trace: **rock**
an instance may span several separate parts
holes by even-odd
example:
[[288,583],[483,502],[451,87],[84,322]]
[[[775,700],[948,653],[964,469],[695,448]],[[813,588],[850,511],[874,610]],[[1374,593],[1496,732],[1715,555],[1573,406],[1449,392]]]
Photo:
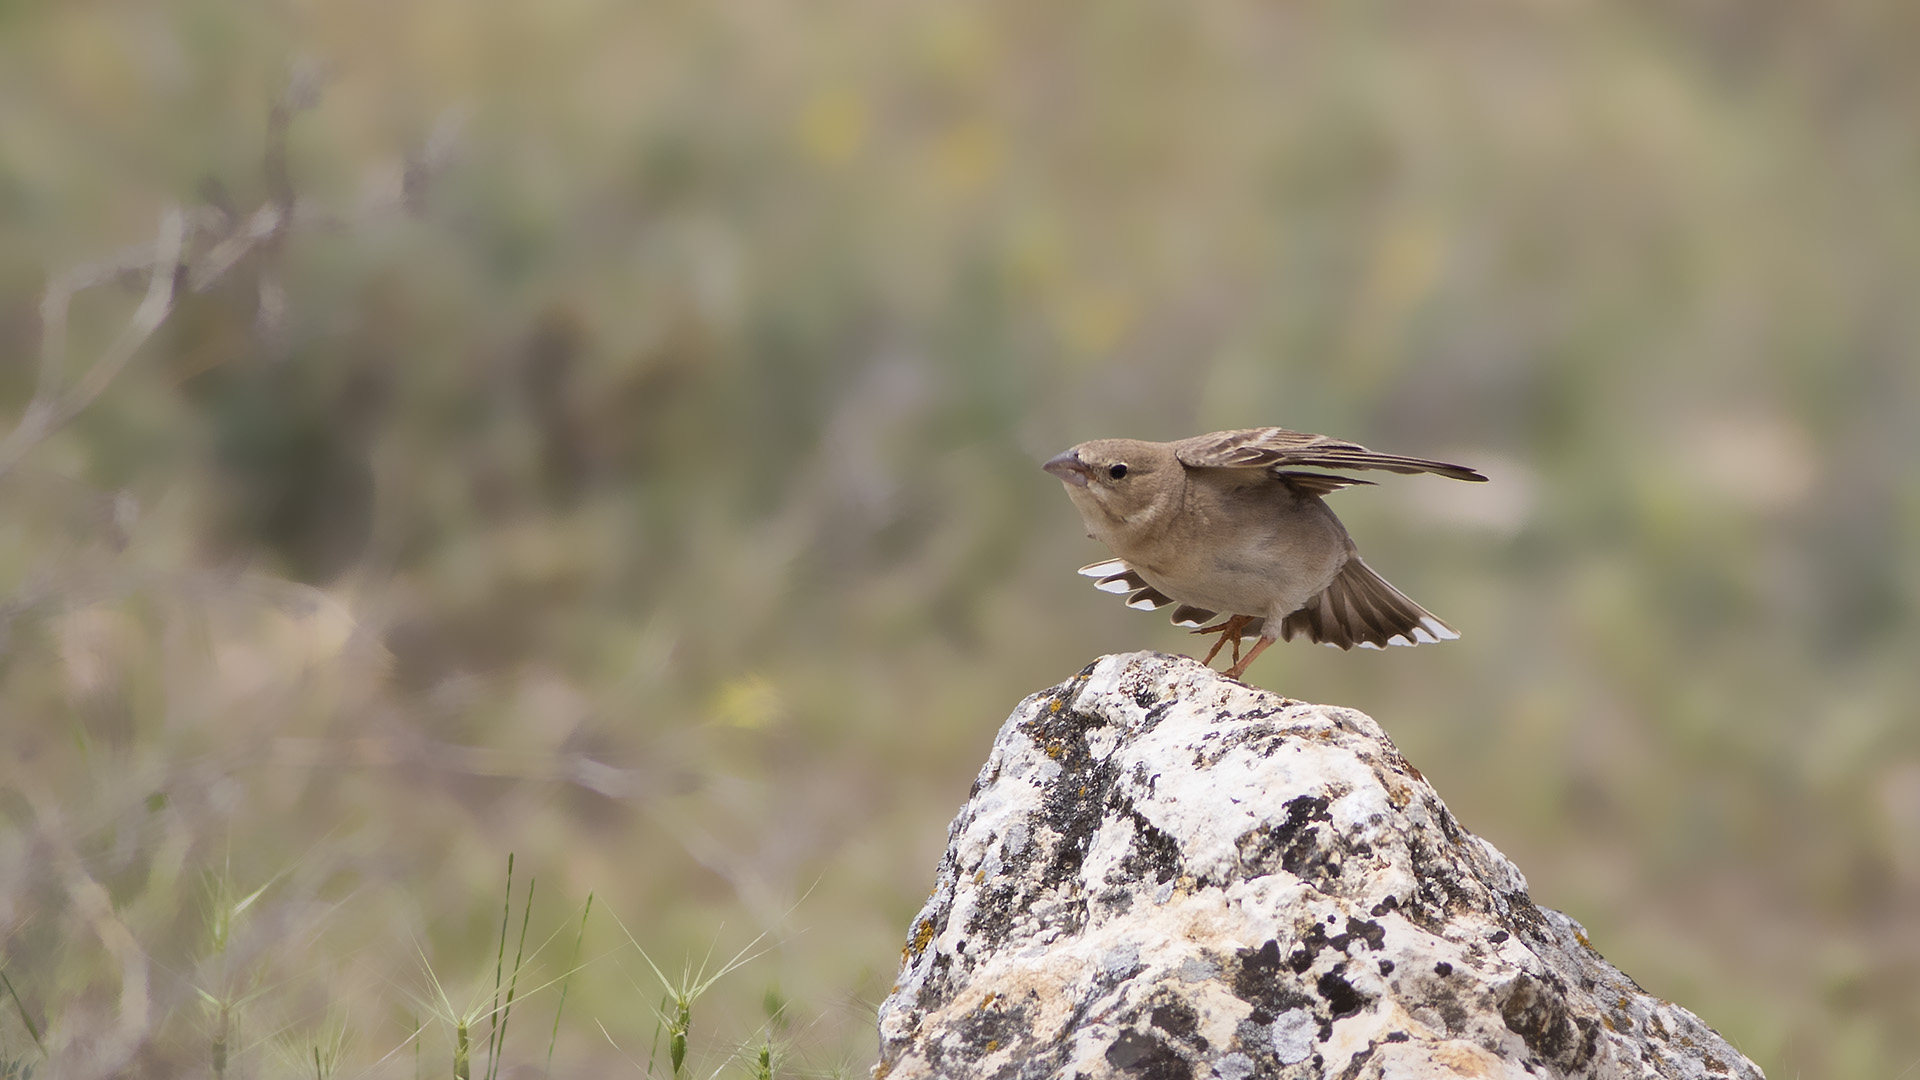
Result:
[[1522,874],[1494,848],[1459,825],[1430,786],[1369,717],[1349,709],[1302,704],[1228,680],[1190,659],[1141,652],[1104,657],[1072,680],[1025,700],[1004,725],[967,803],[953,823],[934,893],[910,927],[899,980],[879,1011],[881,1055],[875,1078],[1143,1077],[1152,1079],[1290,1077],[1733,1077],[1761,1079],[1761,1071],[1687,1010],[1649,995],[1597,953],[1573,919],[1532,903]]

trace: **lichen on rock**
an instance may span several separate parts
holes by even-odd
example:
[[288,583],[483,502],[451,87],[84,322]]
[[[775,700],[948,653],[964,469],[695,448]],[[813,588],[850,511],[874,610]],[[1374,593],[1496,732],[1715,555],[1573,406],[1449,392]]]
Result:
[[1650,996],[1595,952],[1574,920],[1533,903],[1519,869],[1459,823],[1373,720],[1353,710],[1299,703],[1228,680],[1190,659],[1138,652],[1102,658],[1074,679],[1025,700],[1007,720],[951,833],[932,897],[911,925],[899,980],[880,1009],[881,1077],[1349,1078],[1502,1077],[1761,1077],[1760,1070],[1687,1010]]

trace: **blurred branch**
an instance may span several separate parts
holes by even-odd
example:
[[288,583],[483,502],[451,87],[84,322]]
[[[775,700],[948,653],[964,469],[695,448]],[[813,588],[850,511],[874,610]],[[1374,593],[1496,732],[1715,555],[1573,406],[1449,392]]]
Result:
[[[219,198],[191,210],[173,206],[162,213],[157,240],[95,263],[81,265],[51,276],[40,306],[41,353],[34,394],[15,428],[0,441],[0,478],[10,473],[31,450],[90,406],[126,368],[139,349],[171,315],[182,286],[195,294],[209,289],[252,253],[262,255],[257,269],[258,305],[254,331],[271,346],[284,328],[287,299],[275,266],[284,237],[301,228],[345,232],[398,212],[418,212],[425,183],[444,166],[451,147],[454,119],[443,118],[417,153],[409,155],[399,179],[343,217],[298,200],[287,161],[287,131],[293,116],[319,102],[319,78],[302,68],[270,112],[265,163],[268,197],[258,209],[241,219]],[[145,297],[116,338],[70,388],[63,388],[69,312],[74,296],[86,290],[142,276],[147,284]]]
[[257,300],[254,334],[265,344],[274,359],[283,358],[286,344],[285,328],[288,303],[279,267],[285,237],[294,217],[296,198],[288,156],[288,135],[294,115],[318,104],[322,77],[310,64],[297,67],[284,93],[269,111],[264,166],[268,203],[263,209],[272,209],[271,222],[257,241],[260,257],[256,270]]
[[[4,476],[30,449],[86,408],[124,368],[142,343],[160,326],[172,309],[187,231],[185,214],[176,206],[162,214],[160,234],[141,265],[117,259],[106,264],[83,267],[52,279],[41,304],[42,354],[35,392],[18,426],[0,444],[0,476]],[[64,357],[68,310],[74,293],[140,268],[149,276],[148,292],[126,326],[69,394],[61,395],[58,384]]]
[[634,798],[657,786],[645,772],[610,765],[577,753],[542,754],[392,737],[366,737],[344,742],[314,738],[286,736],[274,740],[270,761],[281,766],[307,768],[417,765],[437,771],[480,777],[567,783],[617,801]]
[[87,872],[81,859],[69,841],[54,801],[32,784],[23,784],[21,788],[33,813],[40,839],[52,850],[52,861],[61,885],[78,913],[120,968],[119,1018],[110,1039],[89,1034],[85,1048],[89,1068],[65,1075],[102,1076],[117,1075],[145,1041],[151,1029],[151,1003],[149,991],[149,960],[144,950],[116,914],[108,891]]

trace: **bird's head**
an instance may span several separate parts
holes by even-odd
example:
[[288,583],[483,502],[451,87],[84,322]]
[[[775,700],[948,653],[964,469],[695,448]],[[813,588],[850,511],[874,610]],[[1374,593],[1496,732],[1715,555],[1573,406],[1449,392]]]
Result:
[[1097,535],[1109,529],[1145,524],[1160,508],[1160,495],[1167,490],[1171,474],[1177,474],[1181,466],[1167,445],[1124,439],[1101,439],[1082,443],[1048,460],[1042,467],[1060,479],[1087,525]]

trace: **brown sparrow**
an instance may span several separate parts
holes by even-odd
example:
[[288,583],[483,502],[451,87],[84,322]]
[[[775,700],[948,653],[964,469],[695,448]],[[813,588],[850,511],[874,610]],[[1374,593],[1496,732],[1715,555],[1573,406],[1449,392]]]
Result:
[[[1206,658],[1207,664],[1231,640],[1235,660],[1225,674],[1236,679],[1274,640],[1300,636],[1341,648],[1406,645],[1458,638],[1457,632],[1383,580],[1362,561],[1350,536],[1321,496],[1348,486],[1372,483],[1313,470],[1383,470],[1405,474],[1430,473],[1479,483],[1487,477],[1460,465],[1374,452],[1352,442],[1277,427],[1212,433],[1170,443],[1108,438],[1081,443],[1044,463],[1044,469],[1060,478],[1093,539],[1103,542],[1118,557],[1080,569],[1104,591],[1126,594],[1128,606],[1148,611],[1176,604],[1171,619],[1199,634],[1220,634]],[[1242,659],[1239,642],[1248,636],[1259,638]]]

